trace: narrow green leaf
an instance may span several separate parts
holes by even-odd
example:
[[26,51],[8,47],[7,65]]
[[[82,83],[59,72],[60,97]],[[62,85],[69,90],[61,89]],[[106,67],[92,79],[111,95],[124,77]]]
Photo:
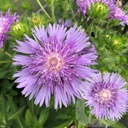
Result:
[[45,108],[44,108],[40,114],[40,116],[38,120],[38,123],[41,124],[42,124],[42,127],[43,125],[47,119],[49,114],[49,109]]
[[32,113],[31,112],[28,108],[25,114],[25,122],[28,127],[32,126],[33,122],[34,122]]
[[25,106],[20,109],[15,113],[9,117],[8,116],[8,120],[12,120],[13,119],[18,118],[22,111],[24,110]]

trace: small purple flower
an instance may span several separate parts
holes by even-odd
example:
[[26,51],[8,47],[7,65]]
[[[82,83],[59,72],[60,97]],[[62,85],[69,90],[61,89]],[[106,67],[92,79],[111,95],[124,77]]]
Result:
[[63,25],[65,26],[63,27],[72,27],[72,24],[70,20],[59,19],[58,24]]
[[117,6],[113,6],[113,9],[110,13],[109,17],[112,19],[116,19],[121,22],[120,23],[122,26],[124,23],[128,25],[128,14],[127,16],[123,10],[122,10]]
[[15,15],[11,15],[10,12],[10,10],[8,10],[5,15],[4,17],[2,12],[0,12],[0,48],[4,47],[3,46],[4,41],[9,37],[7,34],[7,33],[10,29],[10,26],[14,24],[14,22],[17,22],[18,18],[17,20],[18,17],[16,13],[13,14]]
[[128,92],[124,86],[127,84],[123,78],[117,74],[115,73],[109,74],[111,73],[105,73],[102,75],[99,71],[99,73],[92,75],[92,79],[88,79],[88,82],[83,83],[85,84],[84,88],[82,88],[82,96],[85,100],[86,98],[86,106],[89,106],[91,110],[91,113],[95,115],[97,118],[102,119],[109,119],[113,121],[116,119],[119,120],[122,116],[122,115],[126,113],[127,111],[128,103],[127,105],[128,97]]
[[81,11],[85,16],[87,13],[87,9],[89,9],[92,7],[90,6],[96,3],[100,3],[104,4],[108,7],[109,13],[107,18],[112,20],[117,19],[120,23],[122,26],[124,23],[128,25],[128,15],[126,15],[124,11],[119,7],[116,5],[116,1],[114,0],[76,0],[77,5],[79,6],[79,10],[77,11]]
[[14,56],[13,60],[16,61],[12,64],[23,68],[19,71],[13,77],[18,77],[15,82],[19,83],[17,88],[24,88],[22,92],[25,96],[30,95],[29,99],[35,98],[35,104],[40,104],[41,107],[44,102],[47,108],[50,103],[51,95],[55,96],[54,97],[54,106],[55,110],[58,106],[61,108],[63,103],[64,107],[65,106],[69,105],[72,100],[75,104],[75,97],[80,97],[79,92],[79,88],[81,81],[79,78],[85,79],[96,71],[92,69],[88,66],[95,64],[94,60],[96,60],[97,56],[96,52],[93,46],[88,40],[89,39],[81,28],[76,28],[76,25],[67,30],[67,28],[62,25],[53,24],[53,27],[50,23],[46,29],[42,25],[40,28],[36,27],[32,30],[34,39],[30,38],[26,35],[26,41],[22,42],[17,40],[18,45],[16,46],[15,51],[21,53]]
[[84,15],[87,14],[87,9],[90,9],[91,5],[95,4],[96,3],[102,3],[108,6],[108,10],[112,11],[110,10],[114,9],[112,8],[113,6],[112,5],[116,3],[115,0],[76,0],[77,5],[81,8],[79,10],[83,12]]

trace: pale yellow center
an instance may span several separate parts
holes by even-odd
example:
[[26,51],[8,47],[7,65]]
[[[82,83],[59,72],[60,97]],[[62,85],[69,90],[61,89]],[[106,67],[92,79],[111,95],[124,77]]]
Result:
[[56,65],[58,61],[57,58],[53,57],[55,58],[51,58],[50,61],[51,66],[52,65]]
[[48,69],[53,70],[59,70],[61,67],[62,69],[62,67],[64,63],[63,64],[63,59],[60,55],[59,57],[59,54],[55,53],[51,53],[46,59],[46,65]]
[[108,93],[105,92],[102,94],[104,98],[107,98],[108,97]]
[[106,89],[103,90],[99,92],[99,96],[100,100],[105,101],[106,101],[110,100],[112,95],[111,94],[110,90]]

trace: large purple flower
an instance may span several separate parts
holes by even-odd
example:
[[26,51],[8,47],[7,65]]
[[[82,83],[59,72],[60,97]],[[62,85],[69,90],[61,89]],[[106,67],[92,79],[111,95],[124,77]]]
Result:
[[0,48],[3,47],[3,43],[8,37],[7,33],[10,29],[10,26],[13,25],[14,22],[16,22],[18,17],[16,13],[13,14],[15,15],[11,15],[10,12],[10,10],[8,10],[5,15],[4,17],[2,12],[0,12]]
[[102,75],[99,71],[99,73],[92,75],[92,79],[88,79],[88,82],[83,83],[85,84],[84,89],[82,85],[82,96],[85,100],[86,98],[86,105],[90,107],[91,111],[91,113],[95,115],[97,118],[102,119],[109,119],[114,121],[115,119],[119,120],[122,116],[122,115],[126,113],[127,109],[128,93],[126,88],[124,87],[126,84],[125,80],[122,77],[115,73],[109,74],[111,73],[105,73]]
[[79,97],[79,88],[81,82],[79,78],[87,79],[85,78],[92,75],[91,74],[96,71],[92,69],[88,66],[95,64],[94,60],[97,58],[96,52],[93,45],[88,41],[89,37],[87,37],[83,29],[82,31],[80,27],[76,29],[76,25],[68,30],[62,25],[53,24],[53,27],[50,23],[46,29],[43,26],[39,28],[36,27],[32,30],[34,39],[30,38],[27,35],[25,42],[17,41],[18,45],[15,49],[17,52],[21,53],[14,56],[13,60],[16,61],[12,64],[23,68],[19,71],[13,77],[18,77],[15,82],[19,83],[18,88],[24,88],[22,92],[26,96],[30,95],[29,99],[35,98],[35,104],[40,104],[41,107],[45,101],[45,105],[48,107],[50,103],[51,95],[55,96],[54,97],[54,107],[57,108],[58,106],[62,107],[62,103],[65,106],[69,105],[72,100],[75,104],[75,97]]

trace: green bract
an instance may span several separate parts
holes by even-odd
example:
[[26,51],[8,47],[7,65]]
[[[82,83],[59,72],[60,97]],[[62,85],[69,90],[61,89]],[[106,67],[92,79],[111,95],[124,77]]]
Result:
[[94,2],[93,4],[92,2],[90,9],[87,8],[87,11],[90,18],[98,20],[105,19],[106,19],[109,13],[108,6],[105,4],[101,2],[100,3],[98,2]]

